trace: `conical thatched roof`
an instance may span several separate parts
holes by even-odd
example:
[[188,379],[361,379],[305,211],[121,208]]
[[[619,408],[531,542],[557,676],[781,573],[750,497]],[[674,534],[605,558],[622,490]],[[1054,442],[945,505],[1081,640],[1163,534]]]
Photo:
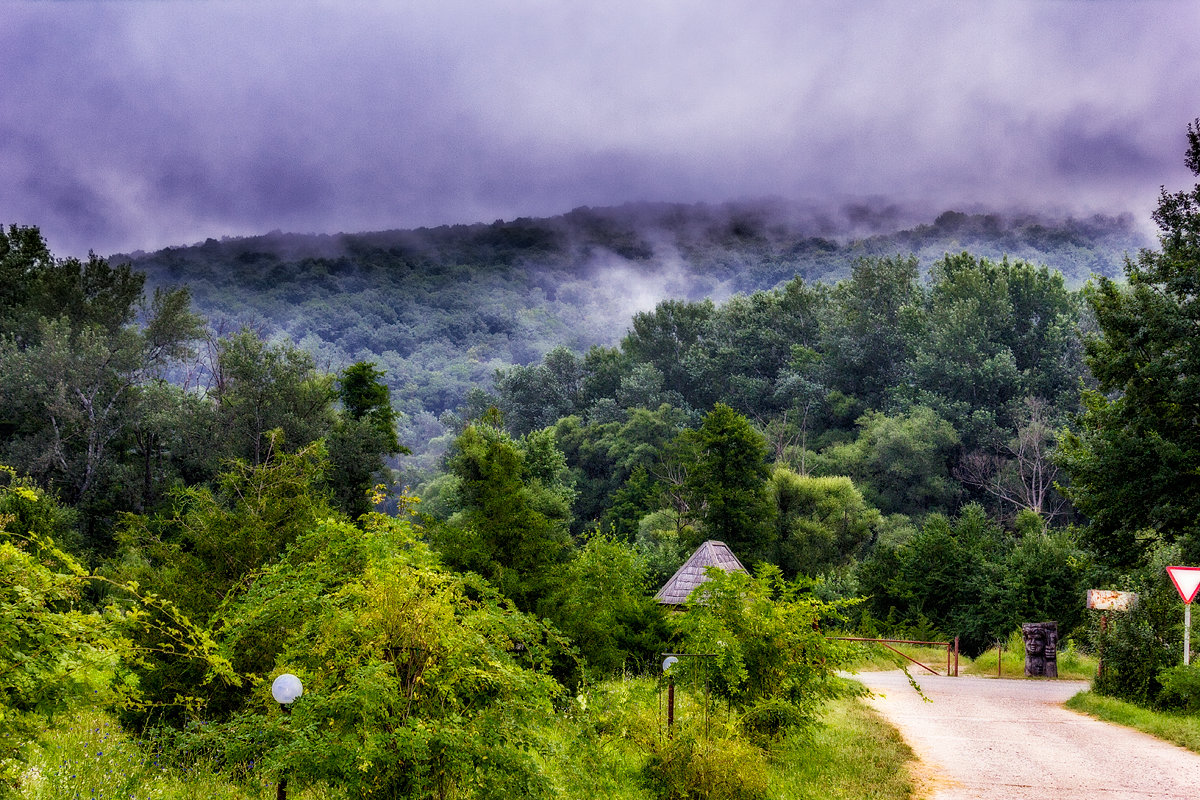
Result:
[[682,605],[693,590],[706,581],[705,570],[712,565],[729,572],[739,571],[748,572],[724,542],[710,540],[703,543],[655,595],[655,600],[661,604],[675,606]]

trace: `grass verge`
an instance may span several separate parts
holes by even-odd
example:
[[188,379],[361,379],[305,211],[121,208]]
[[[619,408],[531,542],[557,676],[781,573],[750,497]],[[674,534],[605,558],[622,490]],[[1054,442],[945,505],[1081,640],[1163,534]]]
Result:
[[822,724],[809,741],[787,740],[779,745],[772,759],[774,795],[782,800],[877,798],[881,800],[905,800],[913,794],[913,784],[906,765],[914,758],[914,754],[895,729],[861,700],[847,698],[830,703],[824,711]]
[[[559,797],[604,800],[655,800],[655,788],[645,780],[651,754],[672,756],[676,744],[685,743],[703,762],[727,760],[716,780],[739,773],[746,780],[703,796],[764,800],[789,800],[870,798],[908,800],[914,792],[906,765],[914,756],[895,729],[861,700],[848,696],[825,705],[817,725],[761,747],[737,732],[737,713],[723,703],[709,702],[709,724],[704,726],[703,698],[680,691],[675,739],[665,738],[662,700],[652,679],[634,678],[601,683],[575,712],[554,715],[539,733],[538,764]],[[170,763],[153,739],[137,739],[123,732],[108,714],[86,709],[70,719],[63,718],[34,746],[15,797],[25,800],[89,800],[106,798],[172,800],[269,800],[275,797],[275,777],[258,774],[229,775],[215,762]],[[343,793],[332,787],[291,787],[287,795],[295,800],[345,800]]]
[[1066,703],[1066,707],[1104,721],[1124,725],[1186,748],[1200,754],[1200,717],[1168,712],[1154,711],[1120,700],[1085,691],[1074,696]]

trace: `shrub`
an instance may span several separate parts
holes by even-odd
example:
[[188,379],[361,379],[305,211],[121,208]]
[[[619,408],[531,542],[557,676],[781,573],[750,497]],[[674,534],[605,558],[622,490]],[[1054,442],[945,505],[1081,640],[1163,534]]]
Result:
[[1132,610],[1111,615],[1106,630],[1100,631],[1097,621],[1091,630],[1093,649],[1101,658],[1101,672],[1093,686],[1097,692],[1148,707],[1156,703],[1162,688],[1158,675],[1179,662],[1182,654],[1182,607],[1177,594],[1165,572],[1166,565],[1180,563],[1179,545],[1157,545],[1148,555],[1147,566],[1131,577],[1129,587],[1139,594],[1139,603]]
[[[284,772],[299,785],[330,783],[357,797],[543,797],[550,790],[532,755],[538,726],[549,720],[560,688],[546,673],[552,653],[563,645],[553,630],[517,611],[480,578],[455,575],[441,566],[408,522],[370,513],[361,529],[331,518],[298,539],[281,560],[263,569],[255,583],[220,618],[223,642],[254,689],[243,710],[224,722],[213,722],[196,730],[195,746],[220,747],[228,763],[260,763],[270,773]],[[268,693],[272,675],[291,670],[304,681],[304,694],[285,717]]]
[[802,709],[787,701],[775,698],[757,701],[743,713],[738,723],[739,730],[750,739],[762,745],[779,739],[795,729],[809,727],[812,723],[811,717]]
[[807,584],[784,581],[777,567],[762,564],[756,577],[709,568],[707,581],[690,596],[685,613],[672,619],[680,630],[687,653],[712,655],[703,659],[705,668],[709,670],[714,690],[740,708],[748,708],[761,701],[776,699],[792,704],[804,717],[811,717],[822,700],[841,694],[843,685],[836,679],[836,670],[849,659],[849,651],[843,644],[826,639],[820,628],[821,621],[840,619],[845,603],[824,602],[809,592]]
[[671,739],[655,739],[651,745],[651,751],[643,772],[644,784],[658,800],[758,800],[768,797],[767,764],[763,752],[752,744],[738,739],[701,740],[687,735]]
[[1157,678],[1162,687],[1158,697],[1158,705],[1165,709],[1177,710],[1192,713],[1200,712],[1200,665],[1196,664],[1185,665],[1181,664],[1158,672]]

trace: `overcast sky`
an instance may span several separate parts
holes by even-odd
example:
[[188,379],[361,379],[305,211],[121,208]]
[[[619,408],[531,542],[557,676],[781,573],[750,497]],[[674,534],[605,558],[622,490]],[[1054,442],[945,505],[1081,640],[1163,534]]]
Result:
[[800,200],[873,196],[928,203],[934,210],[972,204],[1149,214],[1161,184],[1176,190],[1194,182],[1182,165],[1186,125],[1200,114],[1200,2],[1163,0],[920,1],[696,0],[431,0],[427,2],[117,2],[0,2],[0,222],[40,225],[57,255],[140,249],[270,231],[340,232],[538,216],[634,200],[719,201],[771,195]]

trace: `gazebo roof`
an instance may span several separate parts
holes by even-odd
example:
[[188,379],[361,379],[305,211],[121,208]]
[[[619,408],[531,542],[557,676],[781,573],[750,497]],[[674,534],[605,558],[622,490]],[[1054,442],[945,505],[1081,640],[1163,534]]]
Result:
[[661,604],[675,606],[682,605],[693,590],[706,581],[705,570],[711,566],[719,567],[727,572],[748,572],[724,542],[710,540],[703,543],[655,595],[655,600]]

